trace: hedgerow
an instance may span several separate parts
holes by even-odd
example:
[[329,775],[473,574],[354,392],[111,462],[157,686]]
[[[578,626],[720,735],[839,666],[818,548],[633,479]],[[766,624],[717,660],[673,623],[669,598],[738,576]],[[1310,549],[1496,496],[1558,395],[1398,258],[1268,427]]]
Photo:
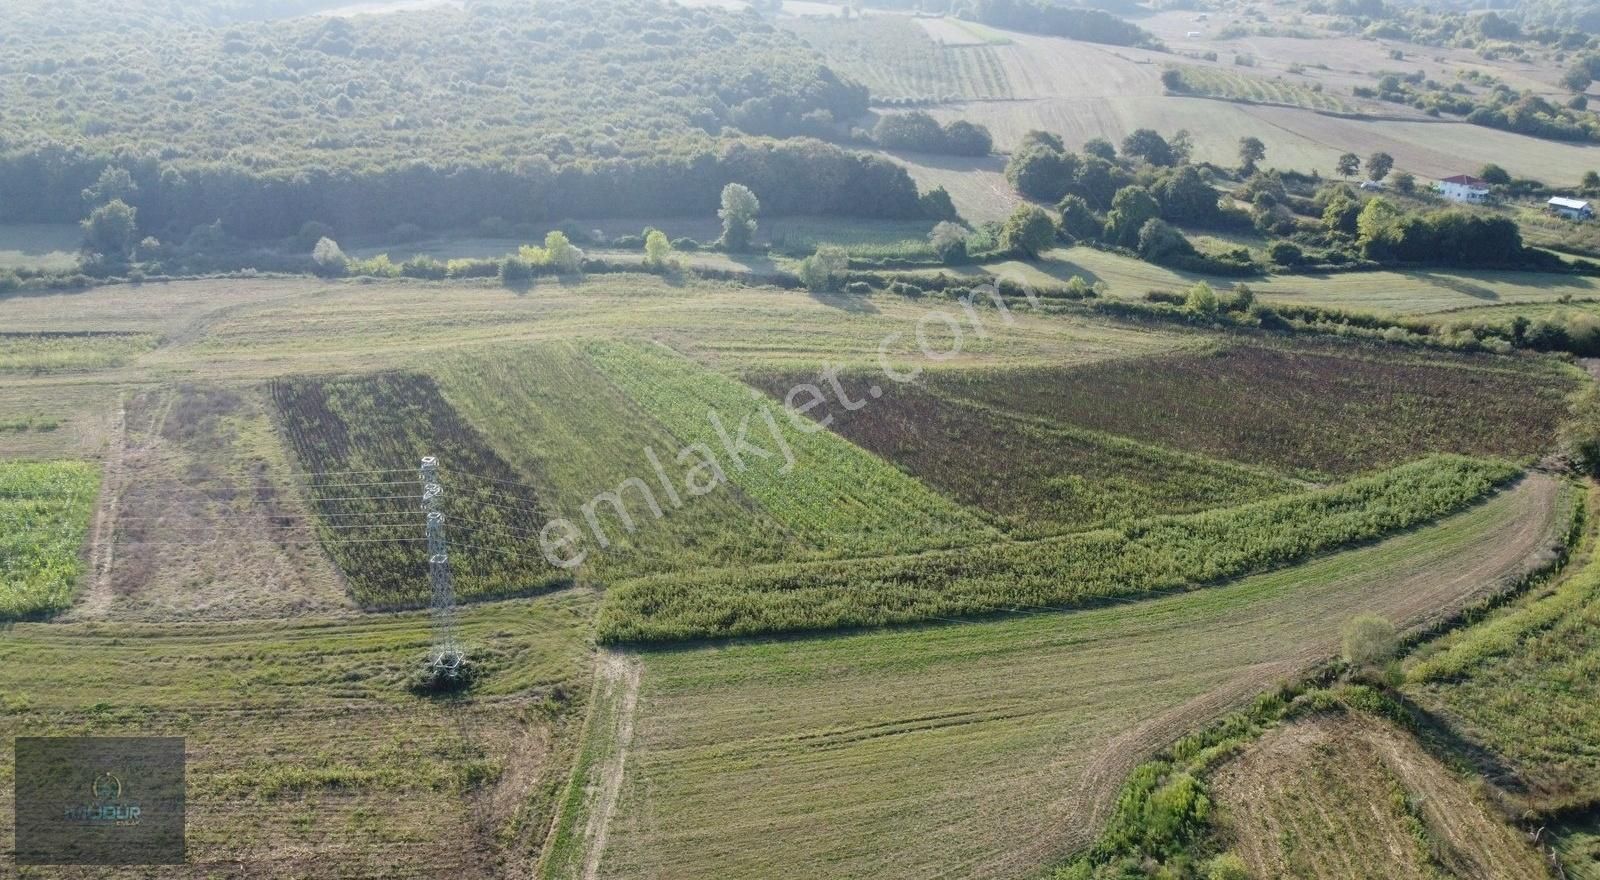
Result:
[[954,550],[847,562],[784,564],[729,571],[645,578],[613,588],[599,618],[599,637],[606,642],[657,642],[896,624],[1025,608],[1076,606],[1100,600],[1195,588],[1295,561],[1329,549],[1371,539],[1434,519],[1479,499],[1516,475],[1518,469],[1504,462],[1438,455],[1327,489],[1228,509],[1153,519],[1119,530],[1103,530],[1025,543],[996,542]]

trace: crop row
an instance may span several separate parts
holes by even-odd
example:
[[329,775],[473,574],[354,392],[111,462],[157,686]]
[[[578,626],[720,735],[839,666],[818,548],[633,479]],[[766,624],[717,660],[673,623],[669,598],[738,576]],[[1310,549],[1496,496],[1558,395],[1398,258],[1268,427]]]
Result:
[[98,490],[100,475],[97,466],[82,462],[0,462],[0,620],[35,616],[61,610],[70,605],[77,582],[84,570],[82,550]]
[[1239,346],[1216,351],[1149,358],[1071,368],[946,372],[929,379],[933,391],[1021,414],[1191,452],[1308,475],[1350,475],[1441,452],[1527,460],[1549,448],[1566,408],[1568,382],[1505,359],[1464,358],[1446,363],[1367,358],[1346,353]]
[[1270,80],[1263,77],[1229,72],[1207,67],[1184,67],[1181,72],[1185,89],[1192,93],[1227,99],[1301,107],[1306,109],[1337,112],[1349,112],[1354,108],[1341,97],[1312,88],[1300,83],[1283,80]]
[[444,400],[431,378],[413,374],[380,374],[348,379],[288,379],[275,382],[271,391],[290,444],[307,474],[309,501],[319,516],[319,532],[325,547],[350,581],[356,600],[370,609],[425,605],[430,595],[420,484],[416,469],[423,455],[437,456],[445,489],[442,500],[457,595],[466,598],[526,593],[559,582],[559,571],[542,560],[537,536],[546,519],[539,497]]
[[612,642],[656,642],[895,624],[1024,608],[1047,608],[1202,586],[1299,560],[1326,550],[1379,537],[1441,516],[1481,498],[1518,473],[1509,463],[1438,455],[1331,488],[1227,509],[1152,519],[1121,530],[1104,530],[1030,542],[1003,542],[951,551],[836,563],[787,564],[687,576],[658,576],[621,584],[609,593],[598,622],[601,639]]
[[994,48],[988,45],[948,47],[932,39],[918,23],[900,16],[872,16],[849,22],[820,19],[800,19],[786,24],[825,55],[831,65],[867,85],[876,100],[964,100],[1005,98],[1011,96],[1011,85],[1003,63]]
[[[977,404],[938,396],[917,385],[890,386],[880,398],[853,412],[837,406],[812,412],[813,417],[830,419],[830,428],[854,443],[890,461],[958,501],[1005,518],[1013,535],[1042,535],[1122,524],[1160,514],[1187,513],[1295,492],[1300,485],[1265,472],[1066,426],[1055,426],[994,411]],[[788,373],[745,377],[753,384],[780,398],[798,383],[820,381],[802,374]],[[841,380],[851,400],[867,400],[869,381],[860,377]]]
[[[684,472],[709,455],[730,481],[802,541],[847,552],[886,553],[971,542],[992,532],[976,517],[871,454],[826,431],[802,432],[781,407],[732,378],[713,372],[664,347],[604,342],[589,346],[590,358],[607,376],[686,444],[700,444],[679,470]],[[736,446],[741,433],[760,453]]]

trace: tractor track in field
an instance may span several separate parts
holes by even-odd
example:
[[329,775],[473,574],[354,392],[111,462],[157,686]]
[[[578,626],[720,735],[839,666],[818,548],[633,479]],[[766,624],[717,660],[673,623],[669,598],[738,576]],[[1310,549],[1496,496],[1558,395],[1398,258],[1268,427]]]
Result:
[[632,742],[642,667],[637,659],[609,651],[600,658],[597,668],[597,696],[602,687],[621,688],[615,733],[615,747],[600,771],[593,807],[589,812],[589,823],[584,833],[586,843],[582,877],[586,880],[597,880],[607,841],[608,830],[616,811]]

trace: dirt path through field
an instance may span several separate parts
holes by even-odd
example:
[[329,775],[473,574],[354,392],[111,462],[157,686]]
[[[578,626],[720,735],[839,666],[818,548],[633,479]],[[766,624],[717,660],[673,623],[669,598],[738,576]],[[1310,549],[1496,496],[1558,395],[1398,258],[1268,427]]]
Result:
[[115,562],[115,547],[114,536],[124,479],[127,443],[127,408],[125,399],[119,402],[117,420],[109,444],[102,482],[101,502],[96,513],[92,532],[90,565],[87,586],[80,599],[76,611],[83,616],[93,618],[105,616],[112,604],[113,596],[111,577]]
[[621,689],[613,734],[614,746],[600,771],[597,795],[592,809],[588,812],[589,824],[585,830],[586,848],[583,872],[583,880],[596,880],[606,845],[609,826],[615,813],[632,742],[640,681],[641,667],[637,659],[616,652],[606,652],[597,665],[596,699],[603,690]]
[[1078,612],[1029,614],[993,621],[646,654],[645,712],[629,732],[624,783],[614,809],[607,793],[595,798],[612,817],[601,878],[757,878],[780,875],[822,878],[1003,878],[1030,875],[1093,842],[1134,766],[1156,751],[1336,653],[1343,622],[1364,612],[1385,615],[1404,629],[1425,626],[1500,589],[1546,558],[1566,523],[1560,479],[1535,473],[1481,505],[1406,534],[1223,586]]
[[[1561,481],[1538,472],[1525,477],[1512,491],[1525,514],[1495,540],[1471,545],[1452,559],[1451,569],[1408,563],[1391,572],[1390,587],[1377,597],[1361,589],[1361,574],[1346,579],[1345,600],[1331,609],[1319,609],[1331,624],[1321,637],[1305,642],[1284,659],[1249,667],[1210,692],[1146,721],[1117,736],[1098,751],[1075,794],[1067,800],[1079,822],[1086,814],[1095,828],[1104,824],[1128,775],[1144,757],[1280,682],[1288,680],[1338,653],[1338,622],[1365,611],[1378,613],[1410,631],[1435,624],[1547,560],[1553,549],[1556,503]],[[1262,626],[1276,628],[1283,615],[1296,613],[1296,609],[1280,607],[1261,613]]]

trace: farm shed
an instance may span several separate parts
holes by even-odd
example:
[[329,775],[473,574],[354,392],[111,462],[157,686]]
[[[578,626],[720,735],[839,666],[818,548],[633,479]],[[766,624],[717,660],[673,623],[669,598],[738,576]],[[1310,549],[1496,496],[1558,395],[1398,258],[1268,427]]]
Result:
[[1552,213],[1573,220],[1583,220],[1590,219],[1595,215],[1589,201],[1562,197],[1551,197],[1547,203],[1548,210]]

